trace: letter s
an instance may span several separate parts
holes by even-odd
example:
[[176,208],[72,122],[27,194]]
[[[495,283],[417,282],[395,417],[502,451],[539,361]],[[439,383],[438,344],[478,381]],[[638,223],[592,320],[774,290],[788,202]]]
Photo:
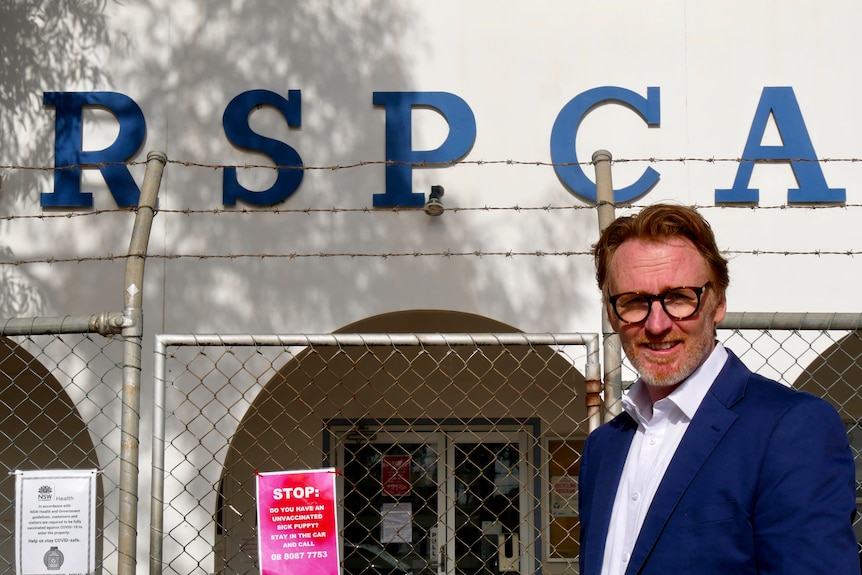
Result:
[[294,149],[285,143],[257,134],[249,127],[248,120],[251,112],[259,106],[271,106],[280,111],[290,127],[299,127],[301,123],[301,92],[297,90],[290,90],[288,99],[271,91],[263,90],[252,90],[239,94],[226,107],[223,117],[224,130],[228,140],[236,146],[247,150],[258,151],[270,157],[277,166],[277,179],[267,191],[251,191],[239,184],[236,175],[236,169],[232,167],[225,167],[223,181],[223,205],[234,205],[238,199],[254,205],[271,205],[284,201],[294,193],[301,183],[304,174],[302,159]]

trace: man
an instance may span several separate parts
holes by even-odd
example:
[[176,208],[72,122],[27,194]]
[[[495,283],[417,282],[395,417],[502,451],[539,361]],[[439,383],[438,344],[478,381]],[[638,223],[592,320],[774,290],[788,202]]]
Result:
[[832,405],[810,394],[798,392],[750,372],[734,354],[715,341],[715,328],[726,314],[727,263],[719,251],[709,224],[693,209],[672,205],[655,205],[610,224],[594,247],[597,275],[607,313],[626,354],[640,376],[623,399],[624,413],[592,433],[585,444],[580,473],[581,575],[780,574],[860,574],[852,520],[855,513],[855,468],[842,422]]

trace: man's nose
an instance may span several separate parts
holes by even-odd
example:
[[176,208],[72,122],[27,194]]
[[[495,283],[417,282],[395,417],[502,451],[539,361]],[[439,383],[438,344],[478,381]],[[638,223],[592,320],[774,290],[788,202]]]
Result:
[[666,313],[660,301],[657,299],[650,303],[651,307],[649,315],[645,323],[645,328],[647,332],[654,333],[658,333],[666,331],[670,329],[673,323],[673,319]]

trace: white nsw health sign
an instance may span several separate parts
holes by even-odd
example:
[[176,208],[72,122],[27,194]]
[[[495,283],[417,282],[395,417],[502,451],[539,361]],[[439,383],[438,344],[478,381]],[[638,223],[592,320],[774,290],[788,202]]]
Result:
[[38,470],[34,471],[16,471],[16,574],[21,575],[87,575],[95,572],[95,526],[97,470]]

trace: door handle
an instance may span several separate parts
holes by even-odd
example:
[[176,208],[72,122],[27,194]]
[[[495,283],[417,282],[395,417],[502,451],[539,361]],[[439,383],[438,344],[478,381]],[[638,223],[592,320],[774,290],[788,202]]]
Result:
[[[513,532],[508,532],[510,533],[498,535],[498,569],[501,573],[518,572],[520,569],[519,565],[520,561],[520,554],[519,537],[517,533]],[[507,545],[510,547],[507,553]]]

